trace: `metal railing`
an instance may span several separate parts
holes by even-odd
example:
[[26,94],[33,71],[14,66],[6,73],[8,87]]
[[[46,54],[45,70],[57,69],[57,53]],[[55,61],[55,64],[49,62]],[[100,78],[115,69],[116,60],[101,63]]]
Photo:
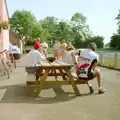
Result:
[[111,68],[119,69],[120,71],[120,53],[110,53],[98,52],[99,56],[99,65]]

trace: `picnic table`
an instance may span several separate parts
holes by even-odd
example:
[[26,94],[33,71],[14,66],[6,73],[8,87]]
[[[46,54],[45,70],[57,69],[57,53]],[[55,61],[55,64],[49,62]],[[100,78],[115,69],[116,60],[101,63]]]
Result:
[[[51,84],[49,85],[53,84],[52,85],[57,83],[61,85],[72,85],[74,91],[77,96],[80,95],[79,88],[78,90],[77,84],[81,83],[76,81],[78,80],[75,81],[73,75],[70,70],[73,65],[69,64],[65,62],[61,62],[57,61],[52,62],[44,61],[46,62],[41,62],[40,65],[40,69],[44,71],[43,75],[40,76],[38,81],[27,81],[27,85],[32,85],[37,86],[37,94],[39,94],[44,84]],[[55,80],[47,80],[48,76],[49,78],[50,76],[54,76],[55,78]],[[58,76],[60,76],[64,79],[61,80],[58,80]],[[39,86],[39,91],[38,89]],[[83,83],[84,85],[84,82]]]

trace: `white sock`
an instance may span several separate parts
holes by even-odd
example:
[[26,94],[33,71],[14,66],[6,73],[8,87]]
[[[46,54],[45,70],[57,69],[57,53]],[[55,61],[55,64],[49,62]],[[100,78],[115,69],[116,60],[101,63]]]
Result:
[[99,90],[104,88],[100,87]]

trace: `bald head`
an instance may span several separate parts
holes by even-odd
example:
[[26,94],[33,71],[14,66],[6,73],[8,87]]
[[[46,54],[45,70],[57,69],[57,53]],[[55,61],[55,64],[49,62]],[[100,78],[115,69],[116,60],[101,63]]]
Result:
[[90,43],[88,46],[88,48],[93,49],[91,50],[95,51],[97,46],[96,45],[95,43]]

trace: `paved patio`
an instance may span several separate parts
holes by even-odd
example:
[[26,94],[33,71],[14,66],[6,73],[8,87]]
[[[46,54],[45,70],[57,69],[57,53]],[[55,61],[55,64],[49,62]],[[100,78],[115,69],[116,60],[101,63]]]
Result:
[[120,72],[118,71],[101,68],[103,77],[103,85],[106,89],[106,90],[105,94],[99,95],[97,93],[97,85],[95,80],[90,82],[94,85],[95,93],[93,94],[89,94],[88,86],[84,85],[79,85],[79,89],[80,89],[82,95],[78,97],[76,97],[73,90],[71,86],[61,86],[57,85],[52,88],[52,86],[45,86],[41,93],[41,96],[37,97],[33,96],[32,92],[31,91],[31,95],[25,92],[27,88],[26,88],[25,84],[26,74],[24,67],[20,67],[20,66],[24,66],[24,61],[22,58],[22,60],[18,62],[19,67],[15,70],[13,72],[10,79],[6,79],[6,77],[1,77],[0,75],[0,120],[63,120],[115,120],[120,120]]

